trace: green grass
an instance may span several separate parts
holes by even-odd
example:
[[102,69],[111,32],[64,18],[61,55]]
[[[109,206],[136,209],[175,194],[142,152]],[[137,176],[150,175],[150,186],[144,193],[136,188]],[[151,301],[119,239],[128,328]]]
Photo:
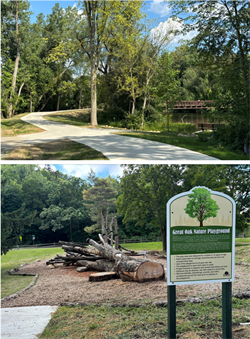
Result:
[[52,121],[81,127],[84,126],[89,126],[90,124],[90,109],[80,109],[78,110],[61,111],[59,112],[44,116],[44,119]]
[[161,251],[163,250],[162,246],[162,242],[148,242],[144,243],[135,243],[121,244],[121,245],[130,250],[138,251],[143,250],[150,250]]
[[250,243],[250,237],[248,238],[236,238],[236,240],[234,241],[239,242],[246,243]]
[[216,148],[217,147],[209,145],[205,142],[198,141],[198,138],[192,138],[177,136],[178,133],[172,132],[151,133],[135,132],[129,133],[115,133],[127,137],[132,137],[155,141],[176,146],[177,146],[207,155],[218,159],[225,160],[249,160],[249,156],[236,152],[230,151],[224,147],[220,147]]
[[20,118],[25,116],[30,113],[23,113],[25,114],[20,114],[13,117],[9,119],[1,119],[1,136],[4,137],[10,137],[25,134],[36,133],[44,131],[38,127],[25,122],[21,120],[20,119]]
[[[162,338],[167,338],[168,326],[168,314],[166,308],[157,308],[154,306],[148,306],[136,308],[128,307],[113,307],[92,305],[94,306],[90,306],[60,307],[56,312],[41,336],[44,339],[68,338],[69,339],[82,338],[94,339],[98,338],[107,339],[132,339],[139,338],[143,339]],[[212,338],[218,338],[218,334],[221,334],[222,328],[221,318],[222,318],[221,298],[216,299],[199,304],[186,303],[177,307],[177,333],[181,335],[180,338],[195,338],[194,334],[201,336]],[[246,322],[244,316],[250,313],[250,300],[241,300],[233,298],[233,327],[239,327],[238,322]],[[249,338],[250,329],[245,326],[240,332],[240,339]]]
[[33,277],[29,277],[15,276],[6,275],[5,272],[11,269],[16,268],[25,263],[31,263],[39,259],[41,260],[45,259],[49,259],[53,257],[57,254],[62,254],[65,252],[60,248],[53,248],[41,249],[27,249],[11,250],[5,255],[1,255],[1,298],[5,297],[14,293],[26,287],[32,281]]
[[15,148],[9,152],[8,156],[5,157],[5,159],[10,160],[110,160],[102,154],[103,153],[96,150],[83,144],[72,141],[68,139],[63,139],[50,142],[38,144],[27,146],[23,146]]

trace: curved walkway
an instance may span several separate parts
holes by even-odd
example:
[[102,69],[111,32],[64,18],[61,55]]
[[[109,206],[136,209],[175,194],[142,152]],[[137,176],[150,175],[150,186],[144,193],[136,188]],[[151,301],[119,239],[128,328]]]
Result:
[[1,149],[2,154],[9,151],[15,147],[58,140],[66,138],[79,143],[84,144],[103,153],[109,160],[125,160],[170,161],[182,161],[217,160],[217,159],[206,155],[179,147],[148,140],[122,136],[113,134],[115,132],[123,132],[123,130],[96,128],[84,128],[50,121],[42,118],[44,116],[55,112],[38,112],[26,115],[21,120],[39,127],[44,130],[44,132],[33,134],[28,134],[15,137],[3,137],[1,140]]

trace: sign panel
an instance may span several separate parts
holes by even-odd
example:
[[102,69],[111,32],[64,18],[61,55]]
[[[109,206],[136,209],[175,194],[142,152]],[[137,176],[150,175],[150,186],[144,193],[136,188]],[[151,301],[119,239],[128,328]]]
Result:
[[230,197],[220,192],[212,191],[205,187],[195,187],[191,191],[179,194],[170,199],[167,205],[167,279],[168,285],[176,285],[198,283],[221,282],[232,282],[234,279],[234,255],[235,233],[235,223],[236,209],[234,200]]

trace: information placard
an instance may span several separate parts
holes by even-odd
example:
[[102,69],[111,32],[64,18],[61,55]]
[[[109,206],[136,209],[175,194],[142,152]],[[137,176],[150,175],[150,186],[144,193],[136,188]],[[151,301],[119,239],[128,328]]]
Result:
[[229,196],[217,191],[212,191],[205,187],[195,187],[191,191],[179,194],[170,199],[167,205],[167,279],[168,285],[177,285],[197,283],[222,282],[232,282],[234,279],[234,260],[235,228],[235,221],[236,209],[234,200]]

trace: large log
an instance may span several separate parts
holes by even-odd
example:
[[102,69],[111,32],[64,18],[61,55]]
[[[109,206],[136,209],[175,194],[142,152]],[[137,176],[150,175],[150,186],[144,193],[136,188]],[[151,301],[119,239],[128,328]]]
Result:
[[114,270],[119,273],[120,277],[125,281],[129,281],[146,282],[144,281],[163,279],[164,277],[164,267],[162,264],[155,261],[151,261],[146,259],[136,259],[125,254],[115,249],[104,241],[101,235],[98,235],[103,243],[103,246],[90,239],[87,240],[91,245],[98,249],[102,256],[107,258],[110,262],[115,262],[116,266]]
[[110,261],[106,259],[101,259],[99,260],[93,261],[83,260],[79,260],[76,262],[76,266],[81,266],[86,267],[90,270],[95,270],[99,271],[104,272],[116,271],[116,264],[114,261]]

